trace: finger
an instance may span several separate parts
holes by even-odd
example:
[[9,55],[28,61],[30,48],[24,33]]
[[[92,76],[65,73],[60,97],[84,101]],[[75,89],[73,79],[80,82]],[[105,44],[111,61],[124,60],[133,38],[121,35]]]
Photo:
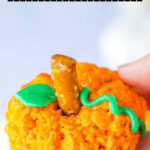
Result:
[[150,132],[148,132],[146,136],[143,138],[142,136],[141,139],[138,144],[137,147],[137,149],[135,150],[150,150]]
[[51,65],[52,75],[54,82],[54,86],[56,90],[59,105],[64,112],[68,115],[77,113],[80,109],[81,106],[79,98],[79,89],[77,80],[76,67],[76,61],[73,59],[69,57],[61,55],[54,55],[53,57],[52,55]]
[[150,97],[149,99],[150,95],[150,54],[137,61],[126,65],[121,66],[118,68],[118,72],[121,78],[127,83],[136,89],[139,93],[143,94],[150,104]]

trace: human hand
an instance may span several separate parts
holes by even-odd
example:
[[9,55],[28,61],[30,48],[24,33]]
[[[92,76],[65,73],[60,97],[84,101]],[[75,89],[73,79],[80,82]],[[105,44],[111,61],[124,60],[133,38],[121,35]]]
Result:
[[[118,68],[118,72],[120,76],[123,81],[130,85],[147,100],[148,107],[150,110],[150,54],[146,56],[135,62],[129,64],[123,65]],[[143,139],[142,137],[137,147],[137,150],[150,150],[150,132],[148,132],[146,136]]]

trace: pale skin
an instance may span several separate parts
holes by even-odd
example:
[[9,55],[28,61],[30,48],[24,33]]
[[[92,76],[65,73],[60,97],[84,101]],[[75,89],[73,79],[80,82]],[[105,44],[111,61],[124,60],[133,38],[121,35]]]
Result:
[[[142,95],[144,96],[147,101],[148,107],[150,110],[150,54],[149,54],[144,57],[132,63],[126,64],[119,67],[118,68],[118,72],[122,80],[131,86],[138,92]],[[146,137],[140,139],[140,141],[137,147],[137,150],[149,150],[150,148],[150,132],[148,132],[146,136]]]

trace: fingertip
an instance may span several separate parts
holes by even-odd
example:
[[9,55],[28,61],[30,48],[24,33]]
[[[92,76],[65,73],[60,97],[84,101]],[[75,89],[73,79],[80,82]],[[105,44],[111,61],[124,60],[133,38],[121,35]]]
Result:
[[135,62],[118,67],[118,73],[121,79],[128,84],[134,87],[134,88],[138,88],[145,91],[146,92],[150,92],[150,77],[149,79],[150,73],[150,55],[148,55],[139,60]]
[[150,132],[148,132],[144,138],[141,137],[137,146],[137,149],[135,150],[150,150]]
[[132,85],[133,80],[135,77],[134,75],[133,77],[133,72],[134,68],[133,70],[134,64],[133,66],[130,62],[130,64],[125,64],[118,67],[118,73],[121,79],[125,82],[131,85]]
[[150,76],[150,55],[148,55],[135,62],[128,64],[123,65],[118,67],[118,73],[120,77],[123,81],[131,86],[139,93],[144,96],[144,97],[147,101],[148,106],[150,107]]

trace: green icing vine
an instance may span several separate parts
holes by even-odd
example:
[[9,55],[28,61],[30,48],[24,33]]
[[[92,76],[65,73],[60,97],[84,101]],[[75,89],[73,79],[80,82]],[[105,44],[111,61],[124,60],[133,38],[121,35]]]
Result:
[[87,107],[92,107],[97,105],[105,101],[109,101],[109,107],[111,111],[114,115],[125,114],[129,116],[131,120],[131,131],[133,132],[137,132],[140,128],[140,132],[141,136],[145,136],[146,133],[145,122],[141,119],[138,120],[137,116],[136,115],[130,108],[122,106],[117,106],[117,102],[115,97],[113,95],[107,94],[103,95],[98,97],[92,101],[89,102],[87,99],[89,95],[90,91],[88,87],[83,87],[80,93],[80,98],[82,105],[86,106]]

